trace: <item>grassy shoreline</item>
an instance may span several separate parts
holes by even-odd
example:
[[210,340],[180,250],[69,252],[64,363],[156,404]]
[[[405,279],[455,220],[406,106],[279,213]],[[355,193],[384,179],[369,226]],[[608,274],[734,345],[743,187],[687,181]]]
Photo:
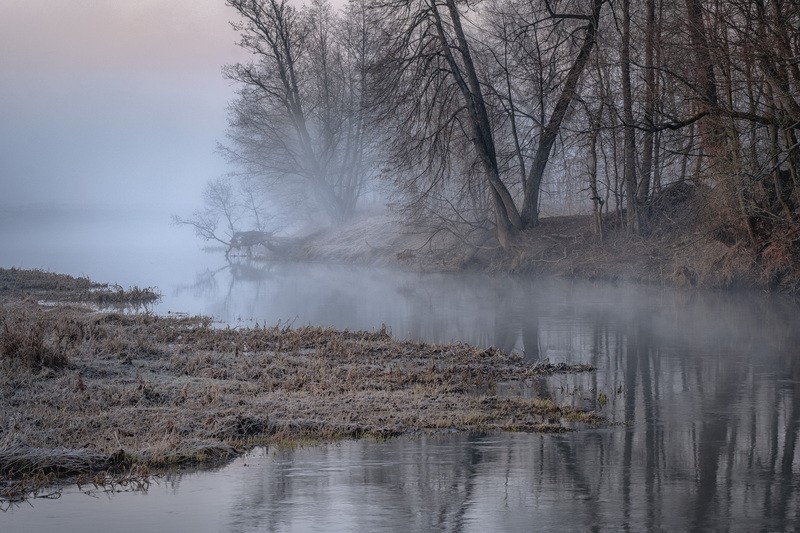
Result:
[[[0,269],[0,396],[5,414],[0,430],[0,500],[18,499],[56,481],[96,482],[147,478],[152,469],[223,462],[257,445],[329,441],[344,438],[385,438],[409,433],[454,430],[477,432],[510,431],[558,432],[599,425],[604,421],[595,413],[557,405],[550,400],[497,396],[498,383],[524,381],[558,372],[591,372],[590,366],[534,365],[517,355],[460,344],[426,344],[394,340],[387,331],[353,332],[316,327],[297,328],[257,327],[235,329],[214,327],[207,317],[163,317],[150,314],[100,311],[81,302],[95,301],[90,280],[36,271]],[[128,291],[112,291],[138,301],[142,290]],[[43,306],[42,299],[59,304]]]
[[[285,255],[286,259],[378,265],[422,271],[473,271],[530,275],[553,275],[565,278],[717,290],[741,289],[800,295],[800,263],[797,259],[798,246],[782,247],[788,236],[777,234],[772,236],[776,244],[762,249],[754,247],[738,237],[732,229],[718,221],[697,219],[693,202],[703,202],[700,193],[688,192],[685,198],[665,199],[652,210],[640,235],[632,234],[620,223],[616,213],[605,215],[604,236],[596,235],[591,215],[554,216],[541,218],[537,226],[519,233],[508,250],[502,250],[488,231],[479,234],[470,240],[456,237],[444,231],[436,233],[429,229],[408,227],[400,216],[383,213],[364,213],[345,224],[316,234]],[[282,256],[264,252],[270,259]]]

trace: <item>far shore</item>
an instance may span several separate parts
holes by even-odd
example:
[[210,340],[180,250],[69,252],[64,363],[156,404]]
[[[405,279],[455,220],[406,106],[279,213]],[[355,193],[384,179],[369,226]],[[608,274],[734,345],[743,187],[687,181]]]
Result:
[[107,308],[159,297],[154,289],[128,289],[43,271],[0,268],[0,389],[5,422],[0,428],[0,503],[32,496],[54,484],[69,482],[104,484],[122,480],[146,480],[155,470],[179,466],[217,464],[259,445],[293,445],[349,438],[388,438],[400,435],[451,430],[485,433],[500,431],[562,432],[603,424],[603,419],[595,412],[561,406],[548,399],[498,395],[498,385],[509,382],[529,384],[548,374],[594,371],[589,366],[535,364],[518,355],[461,344],[426,344],[395,340],[386,330],[353,332],[316,327],[292,328],[266,327],[234,328],[214,326],[208,317],[166,317]]
[[604,216],[603,236],[598,235],[592,215],[555,216],[543,217],[536,227],[520,232],[507,250],[500,249],[490,230],[466,240],[441,231],[433,238],[431,228],[409,226],[401,215],[382,212],[362,213],[340,226],[317,232],[296,241],[280,255],[265,249],[254,249],[254,258],[333,262],[384,266],[424,271],[475,271],[549,276],[618,283],[629,282],[653,285],[717,290],[745,289],[792,294],[800,293],[800,264],[780,253],[778,248],[755,249],[740,239],[732,229],[705,221],[692,220],[691,196],[672,198],[666,192],[654,208],[640,234],[631,234],[619,221],[616,212]]

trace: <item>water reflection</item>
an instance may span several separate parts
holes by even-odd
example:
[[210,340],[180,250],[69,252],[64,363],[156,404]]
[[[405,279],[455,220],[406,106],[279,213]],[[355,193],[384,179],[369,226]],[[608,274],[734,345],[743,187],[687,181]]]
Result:
[[[154,310],[212,314],[218,321],[330,325],[341,328],[374,329],[386,323],[396,336],[436,342],[456,340],[518,352],[533,360],[593,364],[598,371],[577,376],[556,376],[530,384],[510,384],[498,393],[548,397],[581,406],[599,408],[616,424],[608,428],[560,436],[519,435],[473,436],[459,434],[397,439],[381,443],[363,441],[291,450],[274,450],[242,459],[217,472],[186,475],[179,483],[155,485],[148,496],[121,494],[95,501],[70,488],[61,500],[40,502],[0,515],[0,531],[102,530],[112,522],[117,530],[140,530],[145,516],[152,517],[151,529],[192,529],[198,531],[325,530],[509,531],[539,529],[787,530],[800,525],[800,469],[797,446],[800,411],[800,308],[795,300],[764,295],[708,293],[472,274],[421,274],[360,267],[313,264],[226,262],[212,256],[173,257],[161,250],[158,257],[140,256],[141,271],[122,279],[114,274],[121,264],[135,267],[133,258],[96,251],[83,256],[115,259],[101,276],[54,256],[50,268],[126,284],[159,285],[165,296]],[[86,512],[96,519],[87,524]]]
[[[609,400],[603,411],[622,427],[561,437],[510,436],[491,441],[451,438],[444,446],[447,458],[442,468],[428,440],[384,444],[356,454],[357,476],[346,469],[298,480],[294,476],[297,461],[270,463],[274,469],[265,476],[282,491],[260,496],[267,506],[249,502],[243,509],[260,508],[266,515],[248,517],[260,524],[298,524],[289,510],[327,494],[322,516],[340,516],[342,503],[330,491],[369,489],[371,499],[386,493],[379,515],[390,524],[411,523],[415,529],[481,529],[510,526],[505,520],[528,527],[551,515],[552,523],[580,529],[615,524],[631,529],[689,529],[765,527],[781,529],[798,519],[797,489],[800,472],[796,442],[800,417],[800,366],[796,303],[787,300],[745,295],[702,294],[645,289],[616,289],[585,284],[506,279],[501,282],[476,277],[464,286],[463,278],[438,275],[416,279],[413,290],[394,291],[397,306],[405,308],[406,334],[437,340],[455,338],[522,351],[527,357],[590,363],[600,369],[595,374],[544,379],[525,392],[595,408],[601,391]],[[502,471],[519,496],[512,502],[497,502],[510,516],[488,513],[485,486],[495,486]],[[327,298],[322,295],[308,314],[321,313],[315,319],[324,322]],[[313,459],[334,468],[343,461],[330,459],[331,448]],[[282,281],[283,270],[272,268],[268,279]],[[339,312],[356,314],[360,306],[344,304]],[[294,518],[286,522],[272,513],[289,512]],[[438,517],[438,522],[413,522],[421,517]],[[368,497],[359,491],[349,506]],[[391,487],[377,491],[383,478]]]
[[[687,530],[726,529],[792,529],[800,518],[800,471],[797,442],[800,417],[800,334],[796,302],[787,299],[598,286],[587,284],[441,275],[393,274],[328,266],[271,264],[259,271],[227,268],[199,276],[190,289],[217,299],[214,309],[265,321],[269,310],[288,307],[305,321],[369,328],[384,321],[412,336],[461,339],[523,351],[527,357],[594,364],[599,371],[578,376],[557,376],[520,388],[516,384],[501,392],[545,396],[587,407],[599,407],[600,392],[608,398],[602,410],[617,426],[560,436],[502,435],[482,437],[459,434],[397,439],[382,443],[363,441],[309,448],[269,450],[241,459],[221,471],[188,476],[173,490],[134,502],[143,513],[155,498],[174,498],[176,505],[160,518],[162,527],[177,527],[194,506],[215,505],[219,517],[208,530],[241,531],[372,531],[378,529],[433,531],[648,529]],[[225,494],[212,503],[191,494]],[[8,512],[13,527],[27,510]],[[323,285],[328,275],[340,282],[336,288]],[[65,502],[44,502],[36,507],[57,506]],[[84,502],[94,514],[97,503]],[[342,301],[334,314],[331,301]]]
[[[597,386],[589,385],[590,390],[623,391],[612,395],[608,411],[627,427],[621,431],[584,433],[565,441],[558,438],[554,447],[562,457],[553,461],[571,466],[570,478],[594,501],[602,502],[606,493],[622,494],[613,515],[630,527],[693,529],[763,527],[782,529],[798,520],[798,455],[796,447],[800,400],[796,318],[793,304],[742,306],[734,296],[722,303],[720,295],[669,295],[684,304],[678,314],[670,301],[664,310],[632,316],[607,311],[587,325],[573,328],[572,337],[589,339],[584,354],[599,366]],[[577,450],[570,445],[578,440]]]
[[233,531],[275,531],[306,527],[319,530],[375,531],[390,528],[412,531],[435,531],[462,530],[472,520],[469,515],[478,492],[484,464],[496,464],[503,454],[487,440],[465,435],[450,439],[430,438],[392,440],[386,443],[350,442],[320,450],[277,451],[266,461],[252,469],[241,480],[238,502],[231,508],[228,530]]
[[[272,264],[260,270],[232,266],[222,308],[246,309],[252,318],[277,321],[270,308],[292,311],[300,323],[331,324],[339,327],[374,328],[386,322],[401,336],[432,341],[460,340],[524,353],[529,359],[589,363],[599,368],[597,373],[541,380],[525,390],[506,391],[547,397],[597,409],[600,392],[608,399],[603,411],[622,428],[560,437],[504,437],[499,441],[514,447],[521,441],[539,442],[540,452],[535,464],[516,464],[520,470],[537,470],[541,476],[525,490],[560,493],[582,509],[586,520],[572,525],[580,528],[612,523],[635,529],[669,527],[684,529],[736,528],[748,523],[780,528],[798,518],[798,453],[796,444],[800,414],[800,336],[796,301],[750,294],[697,293],[647,288],[619,288],[585,283],[462,275],[394,273],[338,266]],[[294,499],[293,482],[279,468],[267,476],[290,496],[271,493],[263,497],[268,512],[283,498]],[[456,477],[476,466],[474,454],[468,453],[444,470]],[[447,526],[458,530],[462,521],[446,508],[424,509],[421,514],[448,517]],[[463,500],[451,505],[463,512],[471,481],[450,479],[447,486],[464,486]],[[414,486],[431,483],[415,472],[407,482]],[[419,443],[414,449],[420,462],[431,450]],[[383,461],[403,451],[383,446]],[[411,499],[418,505],[436,500],[418,493]],[[320,484],[340,486],[344,481],[326,476]],[[515,512],[527,515],[521,501]],[[387,502],[385,508],[400,512]]]

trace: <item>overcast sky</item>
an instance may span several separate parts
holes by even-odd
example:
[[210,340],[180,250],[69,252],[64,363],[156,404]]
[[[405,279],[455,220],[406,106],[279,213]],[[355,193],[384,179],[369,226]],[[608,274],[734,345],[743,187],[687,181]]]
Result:
[[0,204],[55,203],[89,206],[106,202],[156,206],[162,208],[197,207],[204,182],[227,172],[225,164],[214,152],[216,141],[224,139],[227,103],[234,93],[221,74],[221,66],[242,57],[235,44],[237,36],[228,23],[234,16],[223,0],[0,0]]

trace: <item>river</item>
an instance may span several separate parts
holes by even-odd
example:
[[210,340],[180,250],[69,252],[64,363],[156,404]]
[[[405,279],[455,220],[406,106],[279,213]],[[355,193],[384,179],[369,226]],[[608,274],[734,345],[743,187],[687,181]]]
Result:
[[533,360],[594,364],[598,371],[585,375],[549,378],[528,389],[502,388],[497,393],[538,395],[589,408],[598,408],[612,423],[606,428],[559,435],[505,434],[481,436],[458,433],[398,438],[382,442],[366,440],[292,449],[259,449],[213,471],[180,472],[154,480],[147,492],[106,493],[66,486],[57,499],[35,499],[0,512],[0,531],[357,531],[688,530],[785,530],[800,527],[800,306],[792,298],[756,293],[724,293],[479,274],[425,274],[346,265],[249,262],[242,257],[229,264],[220,252],[202,252],[187,229],[168,226],[168,218],[145,213],[59,211],[29,209],[0,215],[0,266],[38,267],[125,285],[159,286],[164,298],[151,310],[161,313],[204,313],[223,324],[311,324],[353,329],[389,327],[395,336],[437,342],[460,341],[518,351]]

